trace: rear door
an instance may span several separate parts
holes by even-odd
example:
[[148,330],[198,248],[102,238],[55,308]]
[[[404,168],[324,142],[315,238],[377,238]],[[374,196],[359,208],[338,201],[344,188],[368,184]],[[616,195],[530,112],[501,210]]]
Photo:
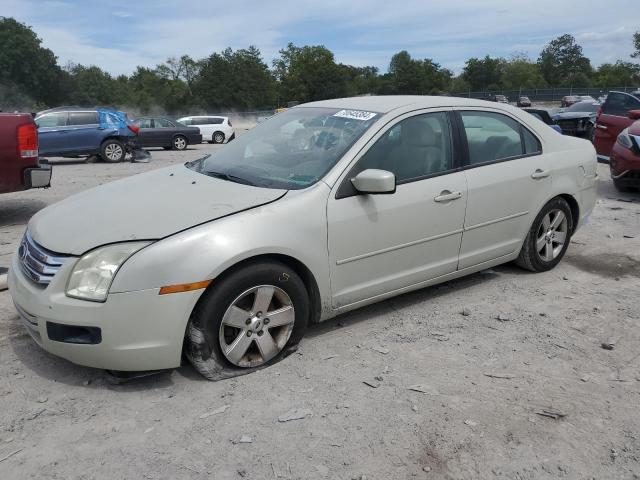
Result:
[[69,112],[68,117],[66,138],[67,138],[65,148],[62,152],[86,152],[97,151],[100,145],[102,136],[101,134],[97,111],[85,111],[83,112]]
[[163,118],[154,118],[154,132],[155,138],[159,146],[171,146],[176,129],[174,124],[168,120]]
[[62,153],[67,148],[68,142],[67,136],[68,132],[67,127],[67,120],[68,116],[67,112],[53,112],[42,115],[35,120],[38,127],[39,153],[43,156],[58,154]]
[[620,132],[634,122],[627,116],[630,110],[640,109],[640,100],[634,96],[623,92],[610,92],[596,121],[593,142],[599,157],[608,160],[614,144]]
[[456,112],[462,136],[466,139],[467,151],[464,170],[468,189],[467,207],[458,268],[462,269],[510,255],[520,248],[523,240],[540,208],[549,197],[551,189],[552,161],[542,151],[540,140],[513,117],[497,112],[477,110],[462,110]]

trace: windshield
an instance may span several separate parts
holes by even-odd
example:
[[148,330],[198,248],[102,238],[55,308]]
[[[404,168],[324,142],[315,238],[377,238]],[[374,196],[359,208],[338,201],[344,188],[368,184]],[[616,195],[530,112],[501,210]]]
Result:
[[566,112],[585,112],[596,113],[600,105],[598,103],[590,102],[579,102],[569,107],[564,110]]
[[232,142],[216,153],[186,164],[186,166],[203,174],[223,178],[230,181],[263,187],[285,189],[300,189],[308,187],[322,178],[365,131],[380,117],[379,113],[356,110],[348,110],[312,107],[297,107],[275,115]]

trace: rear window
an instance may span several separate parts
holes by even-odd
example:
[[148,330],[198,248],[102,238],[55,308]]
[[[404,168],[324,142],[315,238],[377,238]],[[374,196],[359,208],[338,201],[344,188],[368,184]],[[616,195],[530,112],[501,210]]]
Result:
[[68,125],[87,125],[98,124],[98,116],[97,112],[69,112]]

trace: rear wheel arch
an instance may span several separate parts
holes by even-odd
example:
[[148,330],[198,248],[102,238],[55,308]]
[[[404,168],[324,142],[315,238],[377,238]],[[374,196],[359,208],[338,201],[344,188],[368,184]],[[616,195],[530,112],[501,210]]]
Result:
[[579,218],[580,211],[579,209],[579,205],[577,201],[574,196],[565,193],[558,195],[554,198],[558,197],[564,199],[568,203],[571,210],[572,218],[572,229],[571,227],[572,234],[576,230]]

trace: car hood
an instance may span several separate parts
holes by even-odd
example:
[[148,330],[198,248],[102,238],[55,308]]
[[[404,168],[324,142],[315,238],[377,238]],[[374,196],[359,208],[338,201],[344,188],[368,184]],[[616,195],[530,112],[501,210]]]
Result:
[[139,240],[156,240],[203,223],[274,201],[285,195],[287,191],[249,186],[207,176],[189,169],[182,165],[176,165],[105,184],[70,197],[40,211],[30,220],[28,228],[33,239],[43,247],[56,253],[80,255],[98,246],[116,242]]
[[595,118],[596,114],[588,112],[564,112],[562,113],[557,113],[551,116],[555,120],[563,120],[582,119]]

